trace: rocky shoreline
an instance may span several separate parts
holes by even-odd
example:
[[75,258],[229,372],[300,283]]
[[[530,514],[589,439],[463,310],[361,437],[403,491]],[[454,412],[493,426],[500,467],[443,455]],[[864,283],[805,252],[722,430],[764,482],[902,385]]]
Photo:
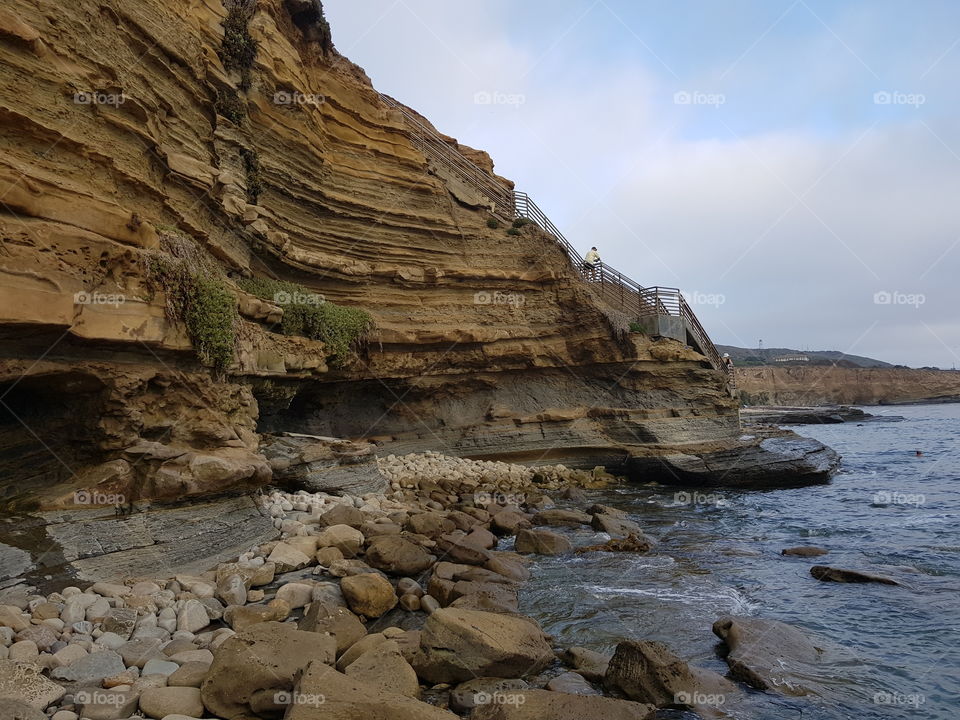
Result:
[[[575,550],[646,552],[657,543],[622,511],[589,501],[588,490],[615,480],[600,469],[590,472],[473,461],[430,454],[382,458],[377,465],[389,482],[386,492],[357,495],[275,490],[256,499],[275,532],[273,538],[203,572],[123,578],[121,565],[113,579],[39,595],[20,586],[0,593],[0,717],[4,720],[119,720],[136,717],[176,720],[189,718],[322,720],[362,718],[516,720],[535,718],[650,718],[661,707],[688,708],[710,717],[745,693],[738,681],[758,689],[798,695],[811,691],[793,677],[795,668],[817,666],[821,653],[793,627],[754,618],[720,618],[715,626],[734,679],[689,665],[661,643],[624,638],[611,658],[581,647],[560,647],[520,610],[519,594],[534,556],[568,554],[576,549],[558,529],[588,526],[611,537],[607,544]],[[778,636],[784,642],[759,644],[744,640],[757,634]],[[554,499],[583,509],[558,509]]]

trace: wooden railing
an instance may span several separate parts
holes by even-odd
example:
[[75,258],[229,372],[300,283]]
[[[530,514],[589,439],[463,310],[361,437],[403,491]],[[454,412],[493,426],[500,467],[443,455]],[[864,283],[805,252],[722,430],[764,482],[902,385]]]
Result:
[[492,214],[504,221],[511,222],[518,218],[524,218],[534,223],[551,236],[568,257],[577,275],[594,289],[605,303],[633,318],[656,316],[673,316],[683,319],[689,343],[708,358],[714,368],[726,372],[732,383],[733,371],[723,359],[679,289],[655,286],[643,287],[613,267],[601,262],[589,267],[575,248],[527,193],[512,191],[466,157],[410,110],[390,97],[380,94],[386,105],[399,111],[404,117],[412,143],[425,157],[479,193]]

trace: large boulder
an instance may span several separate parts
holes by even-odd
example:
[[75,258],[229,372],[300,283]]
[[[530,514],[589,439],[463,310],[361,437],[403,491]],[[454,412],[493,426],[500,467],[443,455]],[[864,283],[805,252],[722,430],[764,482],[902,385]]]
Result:
[[204,705],[201,699],[201,691],[193,687],[157,687],[145,689],[140,696],[139,703],[141,712],[147,716],[159,720],[171,715],[177,715],[197,718],[203,715]]
[[52,682],[41,674],[39,668],[31,663],[22,663],[5,659],[0,659],[0,704],[18,702],[23,703],[37,710],[43,710],[63,696],[65,691],[59,684]]
[[572,551],[572,543],[564,536],[547,530],[539,529],[520,529],[516,535],[515,548],[518,553],[532,553],[548,555],[557,555]]
[[552,662],[554,655],[545,635],[534,621],[516,616],[457,608],[436,609],[428,618],[421,633],[420,647],[413,664],[419,676],[430,683],[454,683],[482,676],[515,678],[540,671]]
[[592,720],[601,718],[605,720],[648,720],[654,717],[656,709],[653,705],[598,696],[569,694],[544,690],[511,690],[481,698],[485,702],[477,703],[470,720]]
[[346,524],[340,524],[327,527],[317,535],[317,548],[324,548],[332,547],[337,549],[347,558],[353,558],[358,554],[364,543],[364,536],[360,531]]
[[341,590],[352,612],[370,618],[375,618],[379,617],[394,607],[398,601],[394,588],[388,580],[381,575],[372,573],[364,573],[343,578],[341,582]]
[[724,704],[737,690],[735,685],[718,674],[711,671],[690,666],[662,643],[649,641],[625,641],[618,644],[613,657],[610,661],[604,679],[604,687],[622,693],[631,699],[661,707],[676,705],[686,707],[718,707]]
[[605,676],[612,656],[603,654],[583,647],[575,646],[567,649],[563,656],[564,661],[572,667],[581,675],[589,680],[602,681]]
[[553,509],[549,509],[536,513],[531,519],[531,523],[536,526],[555,526],[578,527],[585,525],[590,525],[592,518],[589,514],[573,510]]
[[398,643],[392,640],[386,640],[373,649],[362,654],[345,668],[344,673],[349,677],[367,683],[382,692],[416,698],[421,694],[417,674],[401,653]]
[[264,622],[253,626],[227,639],[216,651],[212,665],[201,687],[202,704],[214,715],[232,720],[258,720],[257,712],[262,709],[264,700],[273,694],[292,691],[295,676],[312,662],[332,664],[336,654],[336,641],[331,635],[302,631],[288,623]]
[[429,568],[435,559],[421,547],[402,537],[391,535],[386,535],[372,539],[367,548],[365,558],[366,563],[389,574],[401,576],[409,576],[416,575]]
[[298,626],[299,630],[324,634],[328,633],[334,636],[336,645],[336,652],[338,656],[365,636],[367,632],[364,626],[356,616],[348,608],[320,600],[315,600],[308,607]]
[[324,664],[315,661],[309,665],[300,678],[294,693],[289,697],[293,701],[287,710],[284,720],[458,720],[457,716],[447,711],[406,696],[382,691],[375,686],[340,673]]
[[792,626],[778,621],[744,617],[723,617],[714,623],[713,632],[726,644],[726,660],[729,666],[731,676],[760,690],[781,692],[788,695],[799,696],[807,694],[816,688],[818,676],[822,677],[825,669],[822,664],[826,661],[824,649],[815,646],[803,632]]
[[270,463],[274,480],[302,487],[312,492],[328,492],[360,495],[385,492],[389,486],[388,480],[379,470],[373,445],[326,437],[297,434],[283,434],[275,436],[265,435],[260,442],[260,450]]

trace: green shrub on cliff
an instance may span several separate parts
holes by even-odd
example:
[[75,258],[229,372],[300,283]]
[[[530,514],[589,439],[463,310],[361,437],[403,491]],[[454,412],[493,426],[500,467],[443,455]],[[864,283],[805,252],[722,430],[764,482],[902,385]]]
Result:
[[223,23],[224,37],[219,55],[225,67],[229,70],[236,70],[241,74],[240,89],[247,90],[251,85],[251,71],[257,51],[256,43],[250,33],[248,26],[256,5],[256,0],[229,0],[226,4],[228,12],[227,16]]
[[229,289],[220,266],[193,241],[174,232],[160,231],[160,249],[146,254],[146,278],[150,293],[162,292],[166,300],[165,313],[170,323],[184,325],[199,361],[219,372],[225,372],[234,361],[237,328],[240,321],[235,297]]
[[373,327],[373,321],[370,315],[362,309],[341,306],[328,302],[321,296],[296,283],[266,278],[253,278],[239,280],[240,287],[250,293],[282,307],[284,312],[280,328],[283,334],[307,337],[324,343],[332,365],[343,366],[348,360],[351,350]]

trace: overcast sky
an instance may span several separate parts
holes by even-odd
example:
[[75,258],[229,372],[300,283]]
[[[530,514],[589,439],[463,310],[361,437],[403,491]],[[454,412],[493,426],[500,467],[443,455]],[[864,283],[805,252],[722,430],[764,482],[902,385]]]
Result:
[[725,0],[324,0],[338,50],[366,69],[375,86],[425,114],[440,130],[491,154],[497,169],[534,198],[578,249],[597,245],[603,259],[643,284],[681,287],[716,342],[735,345],[839,350],[912,366],[960,367],[960,82],[960,3],[955,0]]

